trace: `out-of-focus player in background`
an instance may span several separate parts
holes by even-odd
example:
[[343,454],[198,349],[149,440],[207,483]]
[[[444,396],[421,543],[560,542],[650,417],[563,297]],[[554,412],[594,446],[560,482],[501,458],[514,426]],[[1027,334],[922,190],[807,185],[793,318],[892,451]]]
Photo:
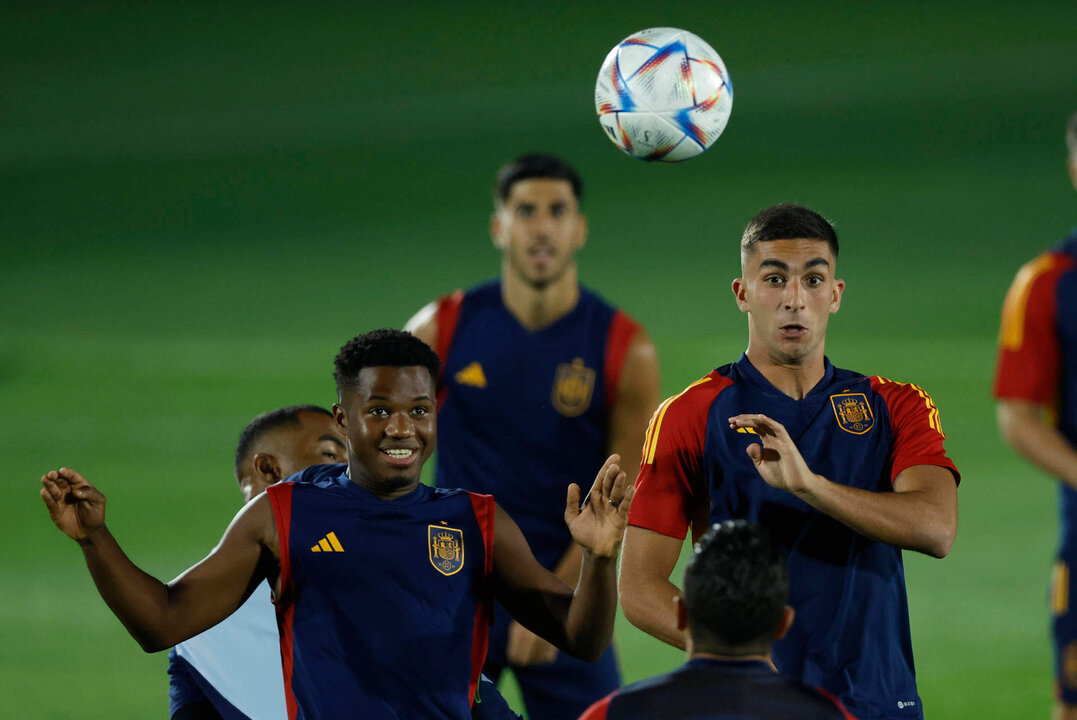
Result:
[[[589,478],[607,454],[620,453],[630,480],[634,479],[647,422],[659,400],[658,366],[653,344],[638,323],[579,284],[576,255],[587,239],[588,223],[581,211],[581,180],[574,169],[555,156],[536,154],[522,156],[499,169],[489,233],[502,256],[500,279],[431,302],[409,321],[407,328],[436,349],[444,365],[439,382],[439,428],[441,436],[436,473],[437,487],[458,487],[495,495],[523,532],[540,563],[572,586],[580,570],[580,553],[562,521],[564,488]],[[531,720],[562,720],[573,717],[621,683],[613,647],[596,663],[584,663],[563,653],[510,618],[499,606],[492,632],[486,673],[496,679],[507,665],[515,673]]]
[[836,275],[838,241],[832,225],[817,213],[797,205],[779,205],[760,212],[747,226],[741,240],[741,276],[731,284],[737,306],[748,315],[748,350],[736,363],[719,367],[659,407],[649,428],[623,555],[620,586],[624,615],[638,627],[675,646],[687,645],[671,601],[679,592],[669,579],[689,527],[697,538],[711,522],[742,518],[761,523],[772,532],[788,555],[791,601],[799,620],[774,647],[773,658],[780,672],[834,694],[862,720],[922,718],[923,709],[916,688],[901,549],[913,549],[939,558],[948,554],[957,530],[957,471],[945,452],[938,411],[929,395],[917,386],[835,368],[824,354],[828,320],[839,309],[845,284]]
[[688,662],[673,672],[635,683],[595,703],[579,720],[662,720],[673,717],[684,720],[855,720],[833,696],[778,675],[770,659],[773,642],[785,635],[794,621],[794,609],[787,605],[789,586],[787,565],[782,550],[762,526],[742,520],[729,520],[711,527],[700,540],[685,571],[684,595],[676,598],[678,625],[684,629]]
[[[236,612],[209,630],[175,646],[169,655],[170,697],[170,720],[283,720],[287,717],[280,657],[280,640],[269,585],[262,581]],[[344,437],[331,412],[315,405],[295,405],[259,414],[240,434],[235,456],[235,473],[245,504],[261,494],[267,487],[311,465],[342,462],[346,459]]]
[[78,543],[95,584],[112,611],[146,651],[162,650],[208,629],[234,612],[263,580],[270,580],[277,611],[288,716],[310,720],[352,715],[370,720],[416,717],[461,720],[469,719],[485,654],[491,603],[496,598],[531,629],[572,654],[591,660],[601,657],[612,637],[616,604],[615,565],[634,491],[613,455],[603,464],[583,504],[578,484],[567,489],[563,516],[574,539],[584,547],[576,591],[537,563],[516,523],[488,495],[430,488],[419,483],[423,464],[433,452],[437,438],[435,403],[438,357],[427,345],[406,332],[382,329],[347,342],[335,359],[338,397],[333,416],[346,438],[347,464],[308,468],[296,481],[273,484],[239,512],[212,553],[166,586],[131,563],[105,525],[105,497],[75,471],[66,467],[43,476],[41,494],[55,526]]
[[[1059,480],[1061,534],[1050,596],[1055,652],[1056,690],[1055,719],[1077,720],[1077,606],[1073,602],[1075,587],[1071,572],[1077,565],[1077,229],[1054,248],[1021,267],[1006,295],[1002,313],[997,367],[993,392],[997,402],[997,418],[1002,437],[1024,457]],[[1068,165],[1072,182],[1077,189],[1077,112],[1069,120],[1067,129]]]

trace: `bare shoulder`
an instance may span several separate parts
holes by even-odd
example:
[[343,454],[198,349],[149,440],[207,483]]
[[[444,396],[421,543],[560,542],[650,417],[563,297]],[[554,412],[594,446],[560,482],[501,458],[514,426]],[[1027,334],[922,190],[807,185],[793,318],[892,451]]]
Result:
[[439,303],[435,300],[429,303],[412,316],[404,326],[404,330],[408,331],[432,347],[437,337],[437,312]]

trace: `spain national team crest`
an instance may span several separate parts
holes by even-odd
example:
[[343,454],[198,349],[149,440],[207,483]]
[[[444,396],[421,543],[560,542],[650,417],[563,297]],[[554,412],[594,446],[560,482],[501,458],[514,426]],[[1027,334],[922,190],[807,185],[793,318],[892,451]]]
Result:
[[875,421],[865,393],[841,393],[830,396],[830,398],[839,427],[849,433],[860,435],[864,434],[871,430]]
[[562,363],[557,366],[551,397],[552,404],[559,413],[566,417],[575,417],[584,413],[589,407],[592,399],[596,374],[594,370],[585,366],[582,358],[576,358],[570,363]]
[[432,564],[443,575],[450,576],[460,571],[464,564],[464,553],[463,532],[458,529],[435,525],[428,525],[429,557]]

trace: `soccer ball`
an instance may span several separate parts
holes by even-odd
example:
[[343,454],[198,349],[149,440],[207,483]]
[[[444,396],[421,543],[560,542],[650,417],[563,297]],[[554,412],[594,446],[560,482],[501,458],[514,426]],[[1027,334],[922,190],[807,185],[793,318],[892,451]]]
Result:
[[598,74],[595,91],[595,103],[600,123],[612,141],[627,154],[647,161],[678,162],[694,157],[708,148],[724,130],[732,108],[733,90],[727,69],[717,52],[703,40],[690,32],[674,28],[651,28],[632,34],[616,45],[607,55]]

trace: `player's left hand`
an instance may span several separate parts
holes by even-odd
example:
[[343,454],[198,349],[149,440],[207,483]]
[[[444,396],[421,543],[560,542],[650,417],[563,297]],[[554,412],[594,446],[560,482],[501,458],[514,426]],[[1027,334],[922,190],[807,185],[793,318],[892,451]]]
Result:
[[750,428],[759,436],[761,443],[752,443],[745,449],[763,480],[770,486],[796,494],[805,493],[808,489],[809,484],[816,476],[808,467],[801,453],[782,424],[762,414],[743,414],[728,418],[731,429]]
[[595,557],[615,557],[623,537],[628,515],[635,489],[627,480],[627,474],[619,468],[620,456],[614,453],[604,462],[581,508],[579,486],[574,483],[569,486],[566,503],[565,520],[575,541]]

